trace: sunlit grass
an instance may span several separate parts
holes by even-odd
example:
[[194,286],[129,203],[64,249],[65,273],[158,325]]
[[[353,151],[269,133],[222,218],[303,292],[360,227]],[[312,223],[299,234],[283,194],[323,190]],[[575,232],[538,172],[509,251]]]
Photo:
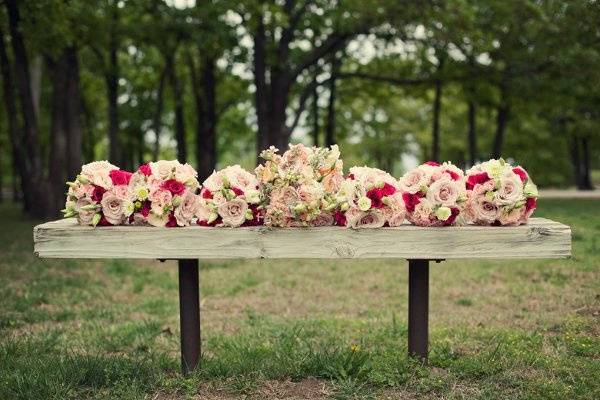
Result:
[[200,370],[186,379],[179,375],[179,342],[177,276],[174,262],[39,260],[32,255],[32,221],[22,217],[14,205],[0,205],[2,259],[0,273],[0,398],[7,398],[228,398],[399,398],[412,396],[438,398],[600,398],[600,201],[542,201],[538,214],[573,226],[573,260],[494,261],[450,261],[432,265],[430,299],[431,350],[428,367],[406,358],[407,267],[405,261],[217,261],[201,264],[201,297],[204,358]]

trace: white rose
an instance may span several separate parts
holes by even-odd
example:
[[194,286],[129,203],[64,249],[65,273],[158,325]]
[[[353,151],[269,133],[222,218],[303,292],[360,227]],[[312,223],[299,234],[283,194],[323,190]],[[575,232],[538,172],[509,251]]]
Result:
[[161,179],[166,180],[172,178],[176,169],[182,165],[176,160],[169,160],[171,161],[163,160],[158,160],[160,161],[152,162],[149,164],[153,175],[155,175]]

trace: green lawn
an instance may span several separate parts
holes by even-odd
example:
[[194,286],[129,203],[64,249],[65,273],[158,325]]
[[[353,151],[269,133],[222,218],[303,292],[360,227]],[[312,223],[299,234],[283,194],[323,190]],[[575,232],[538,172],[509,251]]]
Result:
[[428,366],[406,359],[407,265],[402,261],[218,261],[201,265],[201,297],[204,359],[196,375],[182,379],[179,373],[178,297],[175,263],[110,261],[38,260],[32,253],[32,226],[37,222],[23,217],[14,205],[0,205],[0,399],[95,398],[200,398],[204,399],[269,398],[447,398],[600,399],[600,201],[541,201],[537,215],[549,217],[573,226],[573,260],[450,262],[432,264],[430,299],[431,352]]

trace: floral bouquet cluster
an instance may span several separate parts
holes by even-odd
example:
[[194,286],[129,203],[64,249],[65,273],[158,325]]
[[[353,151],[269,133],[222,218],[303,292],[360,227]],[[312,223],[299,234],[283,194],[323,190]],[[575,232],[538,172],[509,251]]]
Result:
[[295,144],[282,154],[273,146],[259,154],[264,161],[251,173],[237,164],[214,172],[200,186],[195,169],[176,160],[151,162],[143,165],[134,173],[124,171],[106,161],[99,161],[85,164],[74,182],[67,182],[69,187],[64,212],[65,217],[76,217],[81,225],[101,226],[126,224],[177,227],[196,225],[211,227],[238,227],[264,225],[275,227],[341,226],[355,229],[364,228],[397,227],[408,221],[414,225],[429,227],[458,225],[466,223],[515,226],[526,223],[535,210],[538,194],[537,188],[523,168],[495,159],[476,165],[465,173],[450,162],[440,163],[429,161],[409,171],[398,180],[383,170],[367,167],[352,167],[345,179],[342,171],[343,165],[338,147],[311,147]]
[[515,226],[526,222],[536,208],[538,193],[537,188],[525,170],[519,166],[514,167],[502,159],[493,159],[477,165],[467,171],[466,187],[468,191],[468,198],[466,210],[470,221],[476,224],[485,225],[502,225]]
[[65,207],[62,211],[65,218],[77,217],[79,223],[83,225],[101,226],[119,225],[125,222],[133,213],[134,207],[129,191],[129,183],[133,173],[122,170],[106,161],[95,161],[84,166],[74,182],[66,182],[69,187]]
[[188,164],[182,164],[175,160],[170,161],[162,160],[142,165],[132,176],[129,183],[130,195],[134,205],[133,214],[129,222],[136,224],[147,224],[160,227],[190,226],[195,219],[200,205],[198,194],[199,185],[197,178],[197,172]]
[[331,148],[307,147],[301,144],[289,146],[288,150],[282,155],[278,154],[278,149],[272,147],[262,152],[259,156],[266,161],[255,169],[255,173],[258,178],[261,206],[264,210],[264,221],[266,225],[280,227],[319,226],[333,225],[334,220],[333,213],[337,206],[335,199],[335,194],[339,189],[343,180],[342,169],[343,165],[338,147],[333,145]]
[[338,203],[338,211],[334,214],[336,225],[345,226],[352,228],[376,228],[384,226],[399,226],[405,221],[406,210],[397,180],[386,172],[375,168],[365,167],[352,167],[347,177],[342,183],[340,189],[335,196]]
[[217,226],[232,227],[261,225],[263,220],[263,211],[259,208],[260,198],[258,187],[258,181],[255,176],[238,165],[227,167],[212,174],[203,182],[200,194],[199,207],[197,214],[197,224],[203,226]]
[[458,219],[464,209],[467,198],[464,173],[460,169],[448,162],[441,164],[429,161],[406,173],[400,180],[400,187],[407,213],[407,219],[413,224],[421,226],[445,226],[452,225],[458,222],[463,222],[464,218]]

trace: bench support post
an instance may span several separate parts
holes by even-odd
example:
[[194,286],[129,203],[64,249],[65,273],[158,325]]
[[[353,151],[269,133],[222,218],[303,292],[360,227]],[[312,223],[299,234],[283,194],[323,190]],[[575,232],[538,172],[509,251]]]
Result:
[[199,362],[201,350],[200,331],[199,283],[198,260],[194,259],[178,260],[179,286],[180,320],[181,344],[181,356],[182,370],[183,374],[187,374],[195,369]]
[[421,360],[427,360],[428,352],[428,314],[429,292],[429,260],[415,259],[417,260],[409,260],[409,292],[408,327],[408,350],[409,356],[417,358]]

